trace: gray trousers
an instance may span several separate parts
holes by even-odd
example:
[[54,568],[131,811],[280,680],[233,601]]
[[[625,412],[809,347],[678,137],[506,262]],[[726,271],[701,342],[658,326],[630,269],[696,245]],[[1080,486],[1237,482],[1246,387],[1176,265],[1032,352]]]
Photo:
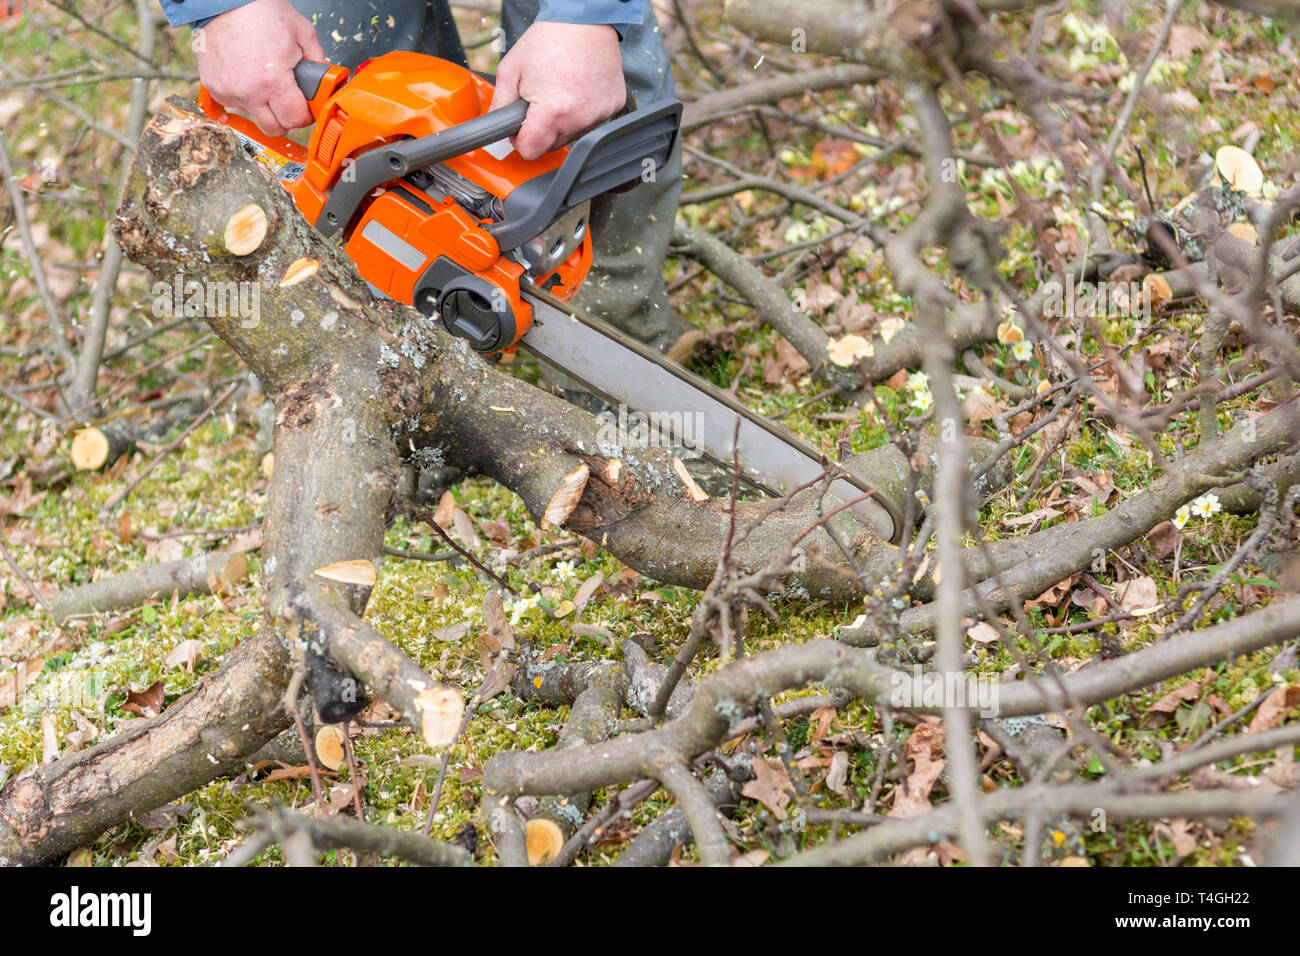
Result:
[[[635,337],[665,351],[686,327],[672,312],[665,291],[662,271],[681,190],[680,146],[655,182],[642,183],[626,193],[595,199],[591,218],[595,249],[594,268],[574,301]],[[291,0],[294,6],[313,21],[329,61],[352,68],[368,58],[397,49],[418,50],[464,63],[464,51],[444,0]],[[626,31],[621,46],[625,82],[638,104],[645,104],[675,95],[669,56],[651,6],[648,2],[645,22]],[[538,14],[538,0],[503,0],[502,17],[506,46],[512,45]]]

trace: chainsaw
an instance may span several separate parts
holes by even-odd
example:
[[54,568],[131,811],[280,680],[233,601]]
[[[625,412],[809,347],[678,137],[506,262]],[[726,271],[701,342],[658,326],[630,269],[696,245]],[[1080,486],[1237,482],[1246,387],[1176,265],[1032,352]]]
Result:
[[[601,397],[650,418],[666,436],[729,470],[736,459],[745,483],[776,498],[819,479],[826,472],[822,454],[723,392],[601,320],[567,305],[592,267],[591,199],[651,179],[669,160],[678,132],[682,106],[676,99],[647,105],[618,115],[566,146],[525,161],[508,142],[524,123],[528,105],[523,99],[489,112],[494,86],[484,75],[427,54],[397,51],[366,61],[352,74],[340,66],[302,61],[294,72],[314,119],[307,145],[265,134],[248,118],[228,112],[201,86],[198,104],[207,115],[233,129],[285,187],[308,222],[324,235],[339,238],[362,276],[376,293],[412,306],[487,357],[523,348]],[[839,471],[826,492],[887,540],[900,542],[904,531],[899,506],[858,477]]]

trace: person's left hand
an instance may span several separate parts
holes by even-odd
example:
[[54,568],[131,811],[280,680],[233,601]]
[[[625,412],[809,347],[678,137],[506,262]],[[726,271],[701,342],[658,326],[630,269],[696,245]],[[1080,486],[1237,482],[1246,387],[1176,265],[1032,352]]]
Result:
[[613,26],[534,21],[499,63],[492,109],[498,109],[522,97],[530,105],[524,125],[510,141],[524,159],[533,160],[548,151],[568,143],[623,109],[626,97],[618,35]]

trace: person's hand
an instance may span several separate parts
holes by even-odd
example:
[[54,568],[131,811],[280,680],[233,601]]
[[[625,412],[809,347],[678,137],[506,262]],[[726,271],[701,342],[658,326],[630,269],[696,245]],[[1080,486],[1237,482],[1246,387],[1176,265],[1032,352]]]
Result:
[[499,63],[492,109],[501,108],[521,97],[529,103],[527,119],[511,143],[524,159],[531,160],[570,141],[623,109],[626,97],[618,35],[613,26],[534,21]]
[[200,78],[217,102],[246,114],[268,135],[283,136],[290,130],[313,123],[306,100],[294,81],[293,69],[301,59],[324,61],[326,57],[311,23],[285,0],[256,0],[214,17],[202,30],[202,41],[196,44]]

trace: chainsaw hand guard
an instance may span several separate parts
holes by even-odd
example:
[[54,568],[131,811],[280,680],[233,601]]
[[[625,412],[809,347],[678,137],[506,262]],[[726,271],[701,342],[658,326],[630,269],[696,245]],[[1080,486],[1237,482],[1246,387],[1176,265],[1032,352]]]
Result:
[[505,200],[503,220],[490,226],[487,231],[495,236],[503,251],[519,248],[538,234],[563,213],[597,196],[638,180],[653,181],[671,156],[679,128],[682,104],[674,100],[650,105],[617,118],[596,128],[569,146],[568,156],[559,168],[520,184]]

